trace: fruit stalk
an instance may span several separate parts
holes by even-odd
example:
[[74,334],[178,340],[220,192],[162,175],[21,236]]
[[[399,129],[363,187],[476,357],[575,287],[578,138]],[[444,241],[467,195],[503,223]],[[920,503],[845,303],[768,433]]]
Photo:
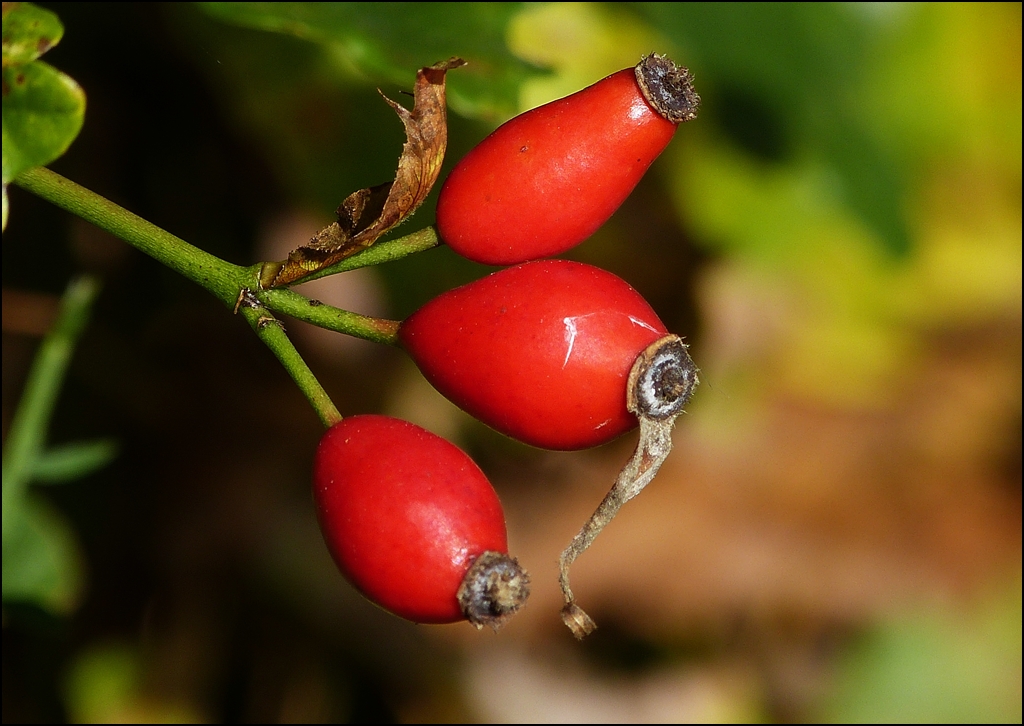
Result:
[[325,390],[299,353],[285,331],[283,324],[272,315],[247,288],[239,296],[236,310],[243,316],[260,339],[279,360],[317,414],[322,424],[328,428],[342,421],[341,414]]
[[614,518],[623,504],[636,496],[651,482],[672,449],[671,433],[675,420],[690,399],[698,382],[698,371],[687,351],[687,347],[678,336],[670,335],[656,341],[639,355],[631,370],[627,391],[627,409],[640,419],[640,439],[634,454],[621,471],[614,485],[591,517],[561,555],[559,581],[565,600],[561,618],[579,640],[596,630],[596,623],[577,605],[569,583],[569,567],[593,542],[597,536]]
[[[285,288],[276,288],[253,293],[255,297],[268,310],[306,322],[321,328],[377,343],[387,345],[397,345],[397,333],[400,322],[387,319],[370,317],[334,307],[306,297],[299,293]],[[377,247],[372,247],[367,251],[373,251]]]
[[[378,242],[358,253],[303,277],[301,281],[304,284],[328,276],[364,267],[377,265],[397,260],[438,246],[440,242],[434,227],[429,226],[401,237]],[[259,275],[262,280],[264,275],[263,268],[269,263],[261,263]]]

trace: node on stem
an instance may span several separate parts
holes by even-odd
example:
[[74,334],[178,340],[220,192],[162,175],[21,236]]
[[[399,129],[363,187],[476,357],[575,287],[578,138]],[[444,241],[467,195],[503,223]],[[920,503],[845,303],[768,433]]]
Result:
[[698,371],[687,351],[687,347],[678,336],[670,335],[656,341],[638,356],[631,370],[627,385],[627,409],[638,417],[640,424],[640,439],[634,454],[621,471],[614,485],[597,509],[560,557],[560,584],[565,600],[561,618],[579,640],[597,628],[595,622],[577,605],[569,584],[569,567],[592,543],[596,537],[615,516],[623,504],[637,495],[652,480],[672,448],[671,431],[675,421],[690,399],[698,382]]

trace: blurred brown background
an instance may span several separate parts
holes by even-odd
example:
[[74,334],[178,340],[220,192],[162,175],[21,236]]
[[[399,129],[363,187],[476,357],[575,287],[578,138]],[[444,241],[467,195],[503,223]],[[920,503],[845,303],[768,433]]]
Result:
[[[1021,720],[1021,7],[1016,5],[779,6],[581,3],[405,6],[365,3],[282,24],[246,7],[48,4],[66,25],[65,38],[45,59],[78,80],[89,98],[84,131],[54,169],[210,252],[241,265],[282,257],[323,225],[347,193],[391,178],[402,141],[401,126],[374,89],[397,99],[419,66],[460,54],[472,65],[452,73],[450,145],[446,169],[508,115],[575,91],[657,49],[690,66],[705,104],[606,227],[567,256],[612,270],[643,293],[669,327],[689,340],[703,382],[676,431],[676,449],[654,483],[624,509],[573,569],[573,590],[601,627],[578,644],[558,619],[557,557],[604,495],[635,442],[633,435],[586,453],[548,453],[511,442],[468,418],[435,393],[402,353],[291,322],[287,329],[343,413],[385,412],[422,425],[466,448],[491,478],[506,506],[512,552],[534,577],[531,601],[502,633],[405,623],[365,602],[338,574],[320,540],[308,491],[309,464],[322,429],[298,390],[246,326],[206,294],[115,239],[13,187],[3,247],[3,422],[5,436],[31,361],[70,275],[85,270],[100,274],[105,286],[60,397],[50,440],[115,436],[122,452],[113,464],[89,477],[43,492],[76,532],[84,587],[63,609],[5,600],[3,614],[3,721],[601,721]],[[299,291],[356,312],[401,319],[437,293],[490,271],[438,249],[383,267],[339,275]],[[432,222],[433,196],[402,232]]]

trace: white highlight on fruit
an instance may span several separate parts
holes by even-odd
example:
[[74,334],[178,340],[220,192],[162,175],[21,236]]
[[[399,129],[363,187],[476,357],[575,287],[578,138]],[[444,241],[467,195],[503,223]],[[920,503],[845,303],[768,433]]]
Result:
[[660,332],[655,328],[643,321],[636,318],[632,316],[629,316],[630,321],[635,325],[639,326],[657,333]]
[[576,318],[572,317],[565,317],[562,322],[565,326],[565,339],[568,346],[562,368],[564,369],[568,362],[574,346],[576,337],[578,333],[578,329],[576,325]]

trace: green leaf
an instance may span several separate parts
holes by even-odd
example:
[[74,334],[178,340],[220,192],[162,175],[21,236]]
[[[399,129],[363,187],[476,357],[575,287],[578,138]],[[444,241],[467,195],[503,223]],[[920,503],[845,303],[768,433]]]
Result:
[[61,483],[81,478],[109,464],[118,455],[118,443],[112,439],[101,439],[93,441],[77,442],[52,448],[41,454],[35,462],[32,474],[33,481],[46,484]]
[[84,121],[85,99],[84,92],[73,79],[39,60],[28,65],[5,67],[3,71],[3,91],[2,130],[3,150],[2,171],[3,185],[9,184],[19,173],[31,168],[44,165],[59,157],[68,147],[77,135]]
[[63,35],[63,27],[58,18],[54,13],[30,3],[4,3],[3,12],[2,43],[2,64],[4,68],[13,65],[26,64],[36,59],[58,43]]
[[6,229],[9,207],[6,187],[18,174],[31,168],[47,164],[62,155],[79,133],[84,119],[85,94],[73,79],[36,59],[59,41],[64,30],[56,15],[29,3],[4,4],[3,15],[2,142],[2,228]]
[[81,556],[74,533],[69,525],[54,509],[38,498],[28,497],[21,503],[16,520],[4,523],[4,540],[2,556],[2,601],[31,601],[56,614],[67,613],[75,607],[81,595],[84,577]]
[[212,16],[234,24],[297,36],[325,46],[344,66],[379,81],[384,79],[410,88],[416,70],[454,56],[464,58],[470,65],[451,76],[449,83],[449,101],[454,109],[467,116],[500,119],[515,113],[521,83],[539,71],[510,53],[505,39],[509,21],[522,8],[520,3],[202,3],[201,7]]

